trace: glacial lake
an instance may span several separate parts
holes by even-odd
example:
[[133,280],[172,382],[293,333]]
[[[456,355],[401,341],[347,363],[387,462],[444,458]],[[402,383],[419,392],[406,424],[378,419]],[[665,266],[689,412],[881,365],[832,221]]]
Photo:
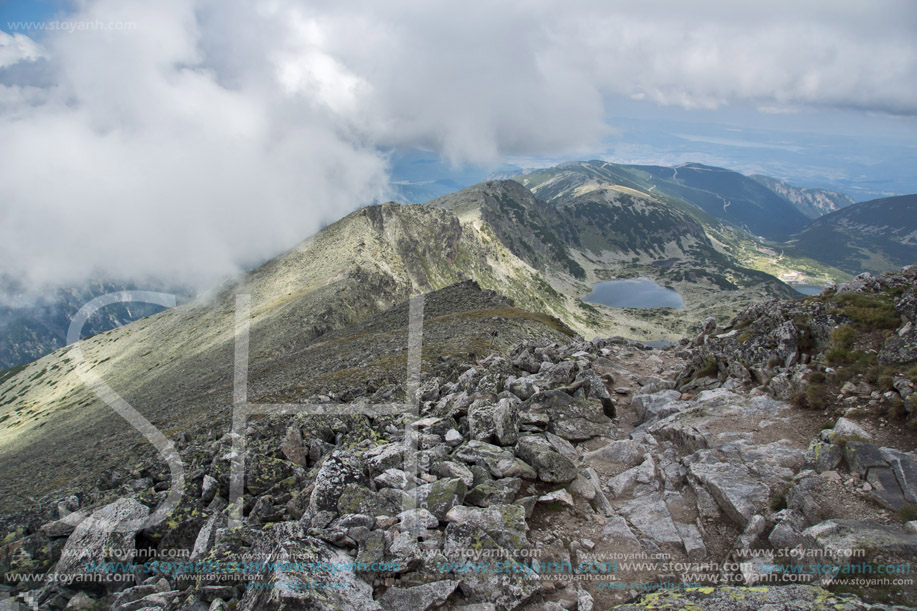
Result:
[[810,296],[818,295],[824,290],[825,286],[805,285],[791,285],[795,290],[805,295]]
[[647,278],[606,281],[595,284],[592,293],[583,299],[584,301],[616,308],[658,308],[662,307],[680,309],[684,309],[684,301],[680,294],[673,289],[662,286]]

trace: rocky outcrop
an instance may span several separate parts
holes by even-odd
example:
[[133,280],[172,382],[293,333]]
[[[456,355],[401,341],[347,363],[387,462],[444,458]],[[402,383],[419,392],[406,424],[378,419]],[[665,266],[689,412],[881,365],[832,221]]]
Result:
[[[855,396],[866,397],[872,406],[880,405],[900,411],[899,403],[908,414],[917,413],[917,400],[909,399],[915,389],[912,370],[917,358],[917,264],[896,272],[875,276],[865,273],[818,296],[799,301],[774,300],[752,305],[723,326],[706,325],[694,340],[683,344],[692,348],[685,352],[687,364],[676,380],[676,388],[684,392],[694,392],[726,385],[732,388],[762,388],[775,398],[795,401],[805,406],[823,409],[828,399],[818,389],[825,387],[834,394],[835,387],[852,403]],[[857,384],[851,377],[864,377],[864,367],[868,375]]]
[[[775,560],[803,550],[837,551],[845,546],[866,550],[870,562],[890,559],[904,564],[917,555],[917,537],[902,524],[843,518],[822,499],[852,482],[856,502],[885,511],[905,509],[917,500],[917,456],[869,440],[853,415],[822,431],[808,412],[772,396],[769,384],[753,388],[758,375],[770,368],[786,373],[815,358],[822,331],[780,319],[797,311],[793,304],[760,310],[765,337],[748,341],[782,356],[779,364],[766,364],[771,357],[742,347],[749,366],[723,361],[735,336],[709,325],[696,347],[649,351],[622,340],[578,341],[568,345],[525,343],[508,355],[458,363],[422,380],[417,414],[361,415],[365,401],[348,405],[352,412],[333,416],[275,416],[251,421],[244,432],[249,450],[243,498],[228,499],[233,435],[181,447],[188,469],[187,493],[172,518],[158,527],[142,528],[142,520],[165,498],[165,488],[139,476],[137,490],[112,503],[86,504],[87,519],[73,529],[60,519],[82,501],[61,499],[61,512],[16,521],[23,530],[0,548],[0,563],[12,544],[39,554],[44,543],[63,551],[55,571],[78,575],[87,561],[108,561],[111,546],[143,551],[164,562],[173,544],[188,549],[191,577],[141,562],[118,588],[79,586],[82,595],[56,584],[24,584],[18,590],[58,610],[71,601],[123,609],[203,610],[222,609],[541,609],[656,608],[735,609],[726,601],[754,608],[792,604],[810,610],[828,602],[837,608],[872,609],[871,605],[820,590],[823,575],[802,574],[803,586],[774,583],[767,576]],[[696,579],[696,567],[712,567],[702,587],[663,591],[638,599],[639,590],[615,590],[617,583],[679,583]],[[691,376],[698,357],[716,356],[716,377]],[[573,580],[579,570],[597,575],[595,581]],[[111,525],[140,519],[124,533]],[[757,586],[747,590],[720,586],[726,582]],[[130,490],[130,474],[114,491]],[[836,315],[825,305],[824,321]]]

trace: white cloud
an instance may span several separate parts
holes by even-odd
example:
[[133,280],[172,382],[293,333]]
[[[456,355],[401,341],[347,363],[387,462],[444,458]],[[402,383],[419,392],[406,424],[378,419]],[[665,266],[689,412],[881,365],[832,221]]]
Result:
[[27,36],[19,33],[10,34],[0,30],[0,69],[11,66],[21,61],[34,61],[45,57],[44,51],[42,50],[41,46]]
[[[86,0],[69,19],[89,23],[133,23],[130,30],[77,29],[44,33],[41,46],[21,34],[0,34],[0,272],[34,284],[77,281],[93,274],[149,275],[201,283],[295,243],[325,223],[380,195],[386,176],[382,147],[425,147],[456,161],[497,164],[505,155],[572,157],[601,143],[610,130],[605,120],[619,98],[687,108],[720,108],[739,103],[767,112],[832,107],[917,116],[917,54],[915,5],[909,0],[814,2],[778,0],[757,7],[728,0],[616,2],[588,0],[571,5],[553,1],[422,3],[405,0],[341,2],[207,0]],[[29,82],[27,68],[41,64],[41,77]]]

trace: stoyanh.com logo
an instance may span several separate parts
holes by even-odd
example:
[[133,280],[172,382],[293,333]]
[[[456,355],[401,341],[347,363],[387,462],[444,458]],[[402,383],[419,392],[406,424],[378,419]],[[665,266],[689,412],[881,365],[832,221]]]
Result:
[[50,21],[7,21],[6,26],[7,32],[20,32],[31,33],[48,31],[53,32],[61,31],[66,32],[104,32],[133,31],[137,29],[137,23],[130,21],[77,20],[54,20]]

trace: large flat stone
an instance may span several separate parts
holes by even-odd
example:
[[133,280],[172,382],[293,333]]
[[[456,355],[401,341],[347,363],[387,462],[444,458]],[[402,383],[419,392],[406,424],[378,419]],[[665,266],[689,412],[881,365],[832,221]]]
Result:
[[892,469],[883,467],[877,467],[869,470],[867,476],[867,481],[872,487],[871,496],[882,505],[894,511],[896,511],[908,505],[897,479]]
[[384,611],[406,611],[410,610],[425,611],[443,604],[458,586],[460,582],[456,580],[444,580],[406,588],[390,588],[377,600]]
[[133,499],[122,498],[97,510],[79,524],[68,539],[55,570],[56,574],[69,574],[77,581],[91,576],[87,570],[87,565],[94,563],[116,562],[122,560],[130,562],[135,548],[135,538],[150,510]]
[[633,526],[639,530],[644,536],[662,545],[681,546],[683,542],[680,534],[672,519],[667,507],[661,497],[657,494],[650,497],[639,497],[622,506],[620,510],[627,518]]
[[911,455],[883,448],[882,453],[886,458],[896,478],[906,500],[910,503],[917,504],[917,460]]
[[850,471],[864,476],[869,469],[877,467],[887,467],[888,465],[879,448],[872,444],[856,441],[848,441],[844,447],[844,457]]
[[744,464],[713,462],[696,462],[689,467],[689,474],[703,484],[726,514],[743,529],[751,517],[766,507],[769,499],[769,489],[755,478]]
[[298,583],[306,585],[336,582],[341,584],[340,588],[312,588],[256,587],[247,590],[237,607],[237,611],[381,611],[382,607],[372,597],[372,587],[364,581],[354,571],[311,570],[305,566],[349,566],[354,560],[345,552],[307,534],[307,529],[297,522],[277,523],[257,540],[252,550],[253,557],[266,562],[269,568],[258,581],[266,585]]

